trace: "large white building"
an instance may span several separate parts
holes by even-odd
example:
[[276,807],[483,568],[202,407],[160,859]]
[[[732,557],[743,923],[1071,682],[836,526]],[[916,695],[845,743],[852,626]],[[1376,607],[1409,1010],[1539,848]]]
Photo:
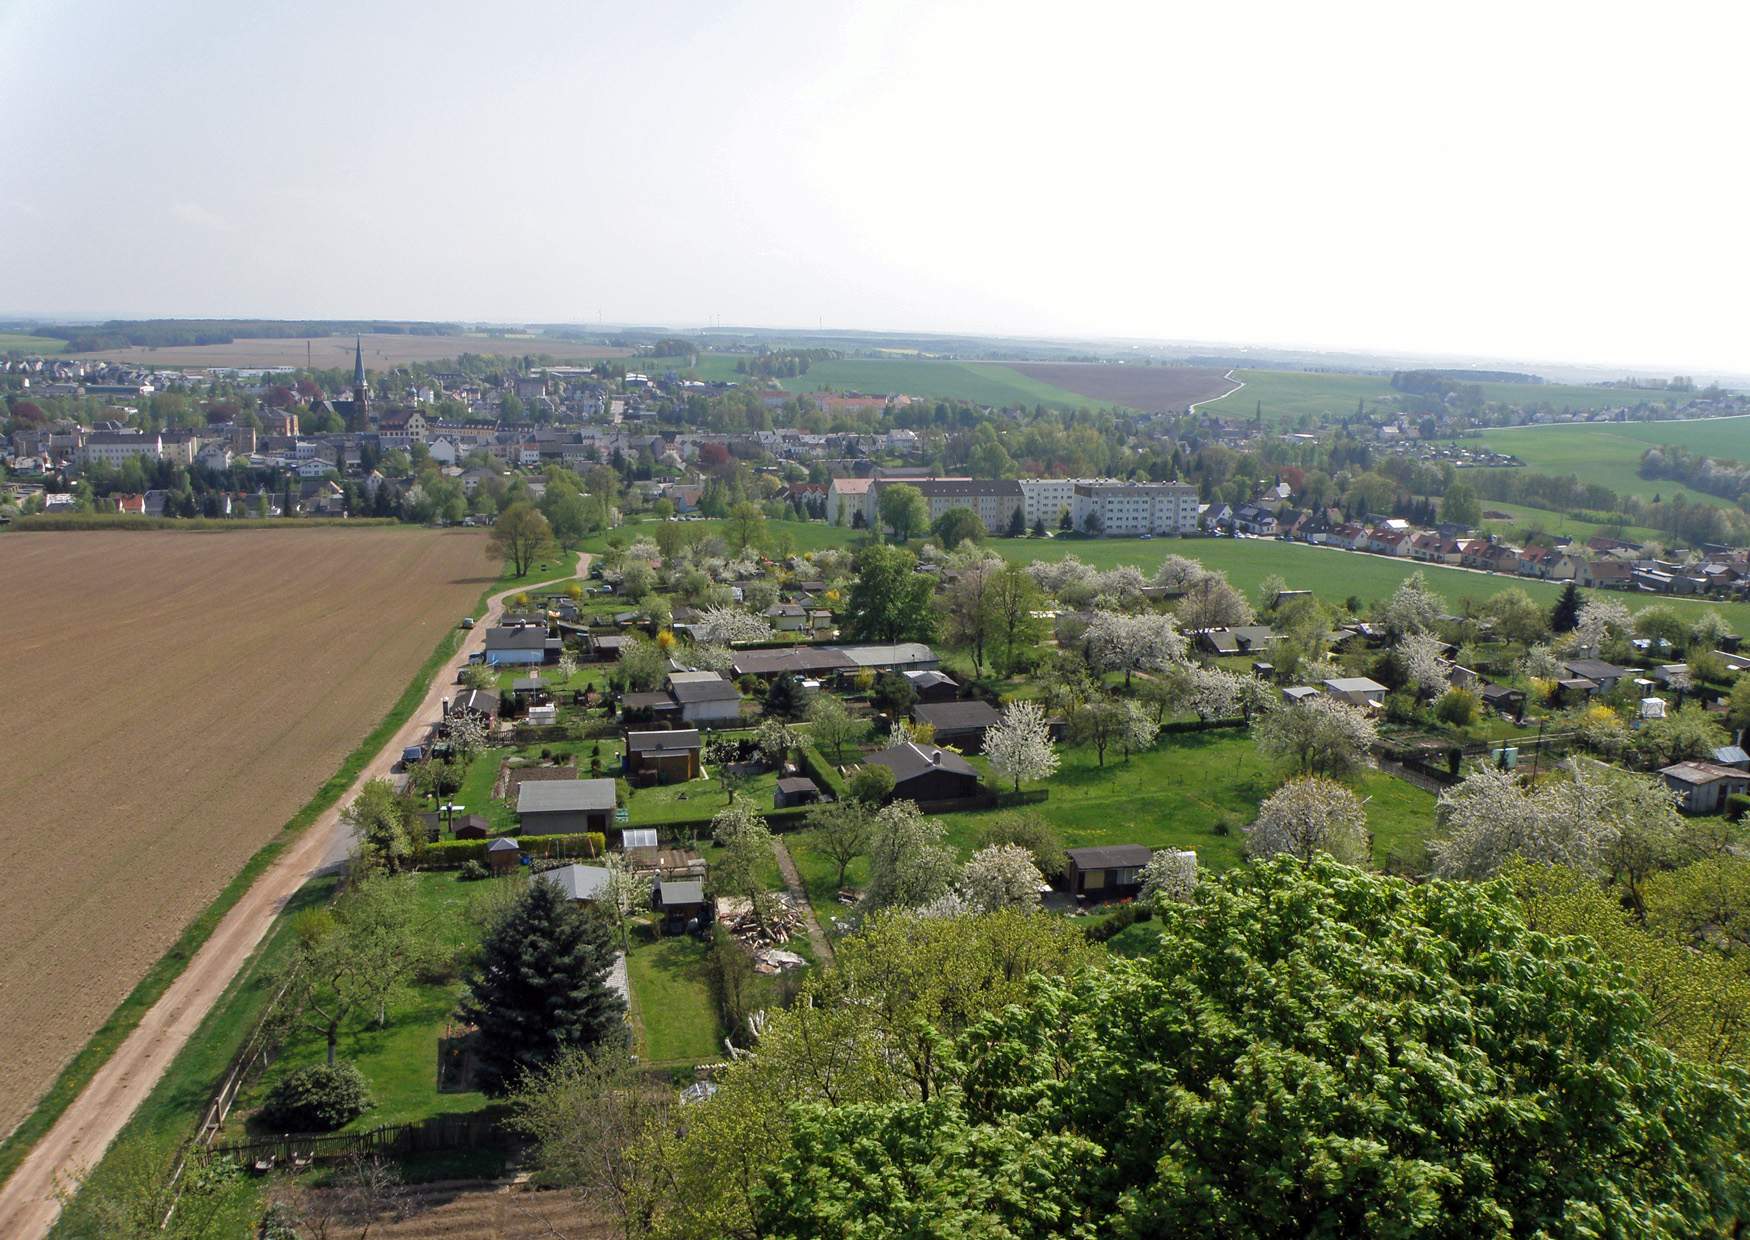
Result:
[[1056,529],[1062,512],[1073,508],[1074,479],[1026,478],[1019,480],[1022,495],[1024,521],[1030,530],[1039,522],[1049,529]]
[[192,464],[201,442],[189,432],[171,432],[155,433],[96,431],[87,436],[79,449],[79,460],[82,465],[100,461],[116,467],[131,457],[142,456],[157,459],[172,459],[184,464]]
[[1184,534],[1196,531],[1198,519],[1198,491],[1193,485],[1177,483],[1078,482],[1073,484],[1071,517],[1077,531],[1090,532],[1090,518],[1100,534],[1110,536]]

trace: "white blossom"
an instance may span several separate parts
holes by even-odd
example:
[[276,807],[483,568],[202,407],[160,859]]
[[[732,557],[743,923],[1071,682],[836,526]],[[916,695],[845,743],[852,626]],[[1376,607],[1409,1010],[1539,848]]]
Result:
[[1376,723],[1363,711],[1327,695],[1316,695],[1269,713],[1253,727],[1256,741],[1262,751],[1289,761],[1296,770],[1339,776],[1360,767],[1377,738]]
[[1364,809],[1358,797],[1344,785],[1318,775],[1287,782],[1260,805],[1257,820],[1245,829],[1249,856],[1268,857],[1284,853],[1309,861],[1318,853],[1325,853],[1346,864],[1365,865],[1371,852]]
[[741,608],[732,606],[717,606],[705,609],[694,623],[693,630],[698,639],[709,645],[728,645],[738,642],[754,642],[770,640],[773,628],[763,618]]
[[1050,739],[1048,722],[1041,706],[1034,701],[1018,701],[1005,706],[997,723],[986,729],[983,752],[993,769],[1014,781],[1017,791],[1022,781],[1034,781],[1047,778],[1058,769],[1059,756]]
[[1433,694],[1445,689],[1449,665],[1443,656],[1444,644],[1437,637],[1425,632],[1412,632],[1404,635],[1397,643],[1395,650],[1409,686],[1419,694]]
[[1125,672],[1127,682],[1135,671],[1160,670],[1185,657],[1186,643],[1172,616],[1151,613],[1132,615],[1117,612],[1103,611],[1095,614],[1084,635],[1090,660],[1098,669]]
[[1627,606],[1613,599],[1592,598],[1586,601],[1579,610],[1575,632],[1575,640],[1578,646],[1591,653],[1596,653],[1610,636],[1626,634],[1632,627],[1632,618]]
[[1144,900],[1158,899],[1188,901],[1198,881],[1197,857],[1194,851],[1166,849],[1154,851],[1143,869],[1141,895]]
[[955,888],[970,907],[980,912],[990,912],[1013,907],[1031,907],[1037,903],[1040,888],[1045,881],[1028,848],[1017,844],[997,844],[981,849],[974,853],[962,869]]

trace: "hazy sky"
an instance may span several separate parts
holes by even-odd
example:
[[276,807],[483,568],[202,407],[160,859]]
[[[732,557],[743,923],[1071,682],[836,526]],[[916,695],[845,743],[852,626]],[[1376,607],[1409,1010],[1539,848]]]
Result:
[[1750,344],[1738,298],[1746,285],[1743,6],[1563,4],[1423,5],[990,3],[750,4],[153,0],[0,0],[0,313],[404,318],[848,327],[1220,340],[1750,371]]

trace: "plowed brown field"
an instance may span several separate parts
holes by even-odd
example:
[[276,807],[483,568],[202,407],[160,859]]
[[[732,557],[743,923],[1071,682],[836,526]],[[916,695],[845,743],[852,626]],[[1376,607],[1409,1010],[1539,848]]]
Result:
[[388,711],[448,627],[470,608],[498,571],[480,534],[376,527],[195,533],[109,532],[0,535],[0,842],[6,857],[0,924],[0,1134],[11,1130],[58,1071],[191,920],[300,807]]
[[1237,385],[1219,370],[1193,367],[1119,365],[1102,363],[1010,363],[1006,365],[1025,375],[1099,401],[1116,403],[1147,412],[1177,412],[1191,403],[1214,399],[1233,390]]

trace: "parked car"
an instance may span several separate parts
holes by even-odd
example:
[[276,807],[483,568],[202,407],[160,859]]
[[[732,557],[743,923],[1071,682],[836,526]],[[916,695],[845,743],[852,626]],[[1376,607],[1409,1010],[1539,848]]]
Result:
[[461,621],[460,627],[465,630],[470,630],[474,628],[476,622],[473,617],[464,617]]

